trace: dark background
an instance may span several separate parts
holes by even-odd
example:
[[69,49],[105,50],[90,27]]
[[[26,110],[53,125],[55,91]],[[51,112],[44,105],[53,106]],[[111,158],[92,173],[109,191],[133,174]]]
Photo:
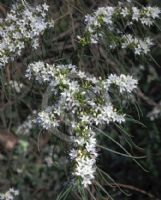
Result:
[[[161,100],[161,42],[161,22],[157,21],[157,25],[145,30],[145,34],[150,36],[154,39],[155,44],[151,52],[147,56],[136,57],[130,52],[117,51],[109,52],[108,48],[104,45],[90,45],[82,47],[78,42],[77,35],[82,35],[85,27],[84,20],[84,16],[98,7],[106,5],[117,5],[118,1],[84,0],[53,0],[47,1],[50,6],[50,15],[55,21],[55,26],[54,30],[46,31],[43,37],[40,38],[41,46],[35,53],[29,45],[24,51],[22,57],[6,67],[1,74],[0,109],[1,109],[0,120],[0,192],[6,191],[12,186],[20,190],[20,195],[19,199],[25,200],[29,199],[34,200],[55,199],[59,192],[70,184],[70,164],[68,160],[69,145],[55,137],[51,134],[44,131],[40,132],[39,127],[34,127],[28,135],[16,135],[16,129],[32,112],[32,110],[39,110],[41,103],[44,89],[25,79],[24,74],[27,64],[34,60],[42,59],[49,62],[72,63],[89,72],[93,73],[97,76],[104,76],[110,73],[119,73],[132,74],[139,79],[139,88],[135,96],[134,103],[126,105],[125,112],[132,116],[135,120],[128,120],[123,126],[121,131],[117,126],[113,125],[105,127],[104,131],[126,148],[134,155],[139,156],[145,156],[137,161],[145,168],[143,169],[130,158],[123,157],[100,149],[100,156],[98,160],[99,167],[109,174],[119,186],[102,183],[104,188],[117,200],[124,199],[136,200],[161,199],[161,122],[161,115],[153,121],[148,117],[150,112],[156,107],[161,111],[159,104]],[[3,84],[11,79],[18,80],[25,84],[25,89],[20,97],[12,91],[4,90]],[[0,9],[1,17],[5,17],[7,12],[14,1],[1,0],[0,5]],[[100,135],[100,143],[119,151],[120,149],[109,140]],[[154,5],[161,6],[161,1],[138,1],[142,5]],[[51,167],[46,164],[45,159],[49,154],[49,152],[52,152],[53,165]],[[74,191],[67,199],[79,199]],[[40,0],[29,1],[34,5],[42,2]],[[118,187],[126,191],[128,195],[122,193]],[[129,133],[132,137],[127,137],[125,132]],[[104,193],[104,200],[108,199]]]

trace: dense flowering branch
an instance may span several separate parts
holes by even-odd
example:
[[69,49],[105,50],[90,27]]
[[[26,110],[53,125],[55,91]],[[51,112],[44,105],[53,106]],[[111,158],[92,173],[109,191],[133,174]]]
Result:
[[0,67],[2,67],[10,61],[14,60],[15,57],[21,55],[22,51],[25,47],[25,45],[31,43],[32,47],[36,49],[39,45],[39,36],[42,35],[46,28],[53,27],[54,23],[52,21],[48,21],[47,17],[48,9],[48,5],[44,3],[43,5],[39,5],[34,8],[34,9],[29,6],[25,6],[21,4],[17,4],[13,5],[10,11],[7,15],[5,19],[1,18],[0,19]]
[[108,44],[109,48],[113,49],[117,47],[126,48],[130,48],[128,49],[134,50],[135,54],[139,55],[141,54],[145,54],[149,52],[152,45],[152,41],[148,38],[141,39],[141,38],[127,34],[126,34],[125,30],[127,26],[135,26],[137,22],[144,26],[150,26],[154,24],[155,20],[159,19],[161,11],[158,7],[151,7],[149,6],[140,8],[133,6],[132,8],[131,5],[127,6],[123,6],[123,4],[119,4],[118,6],[114,7],[110,6],[102,7],[98,8],[93,14],[85,16],[85,21],[86,27],[84,37],[77,36],[78,38],[83,45],[91,43],[97,43],[101,40],[105,39],[107,44]]
[[109,91],[112,85],[116,85],[119,89],[120,93],[131,93],[137,86],[137,81],[130,76],[126,76],[122,74],[119,76],[112,74],[107,79],[97,78],[84,72],[79,70],[76,66],[70,64],[68,65],[55,65],[47,64],[41,61],[32,63],[27,67],[26,75],[30,80],[33,76],[40,84],[48,83],[52,89],[53,95],[53,99],[52,106],[47,107],[46,110],[41,111],[38,115],[37,121],[44,129],[59,128],[63,124],[68,127],[73,143],[73,148],[70,153],[71,160],[74,160],[73,173],[79,182],[85,187],[92,183],[96,169],[96,160],[97,156],[96,145],[96,140],[95,133],[91,127],[95,126],[99,127],[104,124],[108,124],[111,122],[121,123],[125,121],[125,114],[120,114],[114,106],[110,97]]
[[[120,124],[126,122],[126,115],[115,105],[117,101],[111,97],[113,93],[113,85],[118,91],[117,95],[131,94],[136,89],[138,82],[132,76],[123,74],[119,75],[113,74],[109,75],[106,79],[96,77],[92,75],[79,70],[77,67],[71,64],[65,65],[61,65],[49,64],[39,61],[30,64],[27,69],[26,76],[29,80],[33,78],[42,85],[49,86],[52,94],[50,105],[38,112],[33,113],[37,117],[33,119],[29,115],[22,125],[17,128],[16,133],[18,134],[23,133],[27,135],[37,122],[43,128],[49,130],[65,128],[68,133],[70,141],[72,141],[72,148],[69,154],[72,164],[72,173],[74,182],[82,185],[86,188],[94,181],[97,168],[97,156],[98,158],[97,146],[96,127],[100,129],[106,125],[112,123],[116,123]],[[83,45],[91,43],[103,42],[111,49],[119,48],[124,49],[132,49],[136,55],[147,54],[153,45],[153,41],[148,37],[142,38],[139,34],[139,30],[134,26],[139,24],[140,29],[152,26],[160,16],[161,10],[157,7],[150,7],[152,6],[142,7],[130,6],[130,4],[124,5],[120,3],[116,7],[108,6],[98,8],[94,13],[85,17],[86,27],[84,37],[78,37]],[[43,34],[46,29],[54,26],[53,22],[47,19],[48,5],[44,4],[37,6],[33,9],[25,1],[24,5],[20,4],[16,4],[12,7],[10,12],[5,19],[0,18],[0,68],[22,54],[22,50],[29,44],[36,50],[39,45],[39,36]],[[0,192],[0,200],[10,200],[18,195],[18,190],[11,189],[2,195]],[[24,85],[11,79],[8,84],[18,95],[23,90]],[[158,105],[149,116],[152,119],[161,114],[160,107]],[[46,160],[49,166],[53,165],[51,154]],[[135,30],[137,30],[137,34],[134,34]],[[126,1],[131,2],[131,0]]]

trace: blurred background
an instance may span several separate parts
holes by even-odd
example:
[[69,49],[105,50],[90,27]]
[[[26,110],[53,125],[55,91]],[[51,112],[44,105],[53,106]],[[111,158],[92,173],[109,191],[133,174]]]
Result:
[[[100,155],[98,161],[99,167],[109,174],[115,181],[117,185],[109,185],[104,183],[103,187],[117,200],[124,199],[136,200],[161,199],[161,122],[161,24],[158,20],[156,26],[147,29],[144,34],[153,38],[155,45],[150,53],[145,56],[135,57],[132,53],[119,50],[110,52],[106,45],[95,45],[81,46],[78,41],[77,35],[83,35],[85,26],[84,21],[84,16],[88,13],[90,13],[99,7],[107,5],[117,5],[119,1],[113,0],[48,0],[47,2],[50,7],[49,16],[55,20],[55,28],[47,31],[44,34],[40,39],[40,48],[35,51],[28,45],[21,56],[1,70],[0,77],[1,80],[0,85],[0,192],[4,192],[11,187],[17,188],[20,192],[19,199],[26,200],[30,199],[33,200],[55,199],[60,192],[70,184],[70,179],[71,175],[69,157],[70,145],[48,132],[41,129],[33,123],[32,119],[36,112],[41,109],[41,105],[45,89],[26,79],[24,75],[26,67],[30,62],[38,60],[43,60],[50,63],[71,63],[77,65],[83,70],[87,71],[96,75],[104,77],[110,73],[120,73],[131,74],[139,80],[139,88],[132,103],[126,104],[125,111],[135,120],[128,120],[121,128],[112,124],[104,130],[106,132],[134,155],[139,156],[144,156],[144,158],[137,160],[142,167],[135,163],[133,159],[114,154],[100,149]],[[0,0],[0,17],[5,17],[11,6],[16,1],[6,0]],[[117,146],[109,140],[100,135],[100,143],[104,144],[114,150],[119,150]],[[152,5],[161,7],[161,1],[143,0],[139,0],[139,6],[144,5]],[[78,199],[77,194],[73,191],[67,199],[72,200]],[[39,0],[26,1],[34,6],[43,2]],[[125,195],[118,187],[118,186],[127,193]],[[108,198],[104,193],[104,200]]]

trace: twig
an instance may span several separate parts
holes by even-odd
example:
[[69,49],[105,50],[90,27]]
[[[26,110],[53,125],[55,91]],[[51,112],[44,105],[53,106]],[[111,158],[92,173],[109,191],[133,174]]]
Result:
[[148,104],[152,106],[158,106],[158,104],[154,101],[148,97],[138,88],[137,91],[137,95],[141,98]]
[[151,198],[154,198],[156,200],[160,200],[157,198],[152,194],[142,189],[135,187],[131,185],[127,185],[119,183],[115,183],[117,184],[112,184],[113,187],[120,187],[135,191],[143,194]]

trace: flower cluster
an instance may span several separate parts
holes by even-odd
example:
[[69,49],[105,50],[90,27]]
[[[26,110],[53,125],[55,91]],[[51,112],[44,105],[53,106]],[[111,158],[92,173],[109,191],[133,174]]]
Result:
[[41,124],[41,126],[45,129],[50,129],[50,128],[59,126],[58,120],[56,120],[56,115],[60,116],[57,114],[59,114],[55,108],[53,111],[52,107],[48,107],[44,110],[46,111],[39,112],[38,115],[37,119],[37,123]]
[[81,178],[81,180],[80,180],[83,186],[86,187],[92,183],[92,179],[93,181],[95,179],[96,165],[96,159],[98,155],[97,152],[96,147],[97,143],[96,139],[96,135],[87,125],[83,127],[81,123],[77,125],[77,129],[79,127],[81,131],[80,133],[78,130],[75,131],[78,132],[79,132],[79,136],[75,137],[74,140],[75,144],[73,149],[71,150],[70,155],[71,159],[74,160],[74,164],[75,164],[73,172],[73,175]]
[[128,75],[121,74],[120,76],[114,75],[116,74],[111,74],[108,78],[108,83],[109,85],[114,84],[118,86],[120,90],[120,93],[126,92],[130,93],[135,89],[137,84],[137,80],[133,79],[132,76]]
[[5,193],[0,193],[0,200],[14,200],[15,197],[19,195],[19,191],[12,188],[11,188]]
[[93,129],[94,125],[100,127],[105,124],[109,124],[111,122],[121,123],[125,121],[125,114],[119,113],[113,104],[109,91],[112,85],[115,85],[119,88],[120,94],[125,92],[130,93],[137,87],[137,81],[130,76],[120,75],[121,76],[111,75],[107,79],[97,78],[84,72],[79,70],[76,66],[70,64],[68,65],[55,65],[45,63],[40,61],[40,62],[31,63],[28,67],[25,75],[30,79],[33,77],[41,84],[48,84],[51,89],[51,93],[53,94],[53,98],[52,105],[47,107],[46,109],[38,113],[37,121],[44,129],[60,128],[65,125],[70,135],[73,142],[73,148],[70,153],[70,156],[74,163],[73,170],[73,174],[80,182],[85,187],[92,183],[96,169],[96,160],[97,156],[96,145],[96,135]]
[[[140,55],[141,53],[146,54],[149,50],[151,46],[151,42],[148,38],[144,40],[140,38],[133,38],[135,37],[129,35],[125,36],[125,28],[130,25],[131,26],[137,24],[135,23],[139,23],[145,26],[150,26],[154,24],[155,20],[159,18],[160,16],[161,10],[157,7],[153,7],[149,6],[140,8],[133,6],[134,7],[128,6],[124,6],[121,3],[117,6],[113,6],[99,7],[93,14],[85,16],[85,20],[86,28],[84,37],[82,37],[78,36],[78,38],[83,45],[91,43],[95,44],[99,42],[99,41],[103,39],[107,39],[107,43],[109,46],[109,48],[115,48],[119,46],[123,48],[127,48],[134,49],[135,53],[135,54]],[[127,39],[131,39],[128,43]],[[124,21],[123,24],[120,22]],[[131,38],[126,38],[129,37]]]
[[29,135],[32,129],[33,129],[36,122],[34,118],[34,116],[38,113],[35,111],[33,111],[33,116],[31,115],[29,115],[25,121],[19,126],[17,127],[16,132],[17,135]]
[[15,57],[21,55],[23,49],[25,48],[26,44],[32,43],[32,47],[36,49],[39,45],[39,36],[42,35],[45,30],[49,27],[53,26],[53,22],[50,22],[47,18],[48,6],[45,2],[43,5],[39,5],[34,8],[33,8],[28,5],[25,6],[21,4],[15,4],[7,15],[6,18],[0,18],[0,67],[4,66],[10,61],[14,60]]
[[138,55],[143,54],[147,54],[150,50],[150,48],[153,44],[152,40],[149,38],[145,38],[144,40],[131,36],[133,35],[127,34],[129,35],[125,35],[122,37],[123,41],[121,45],[123,49],[128,48],[134,49],[135,54]]
[[16,93],[21,93],[22,90],[24,86],[24,84],[20,82],[18,82],[15,80],[10,80],[8,84],[6,85],[8,85],[14,90],[15,90]]

